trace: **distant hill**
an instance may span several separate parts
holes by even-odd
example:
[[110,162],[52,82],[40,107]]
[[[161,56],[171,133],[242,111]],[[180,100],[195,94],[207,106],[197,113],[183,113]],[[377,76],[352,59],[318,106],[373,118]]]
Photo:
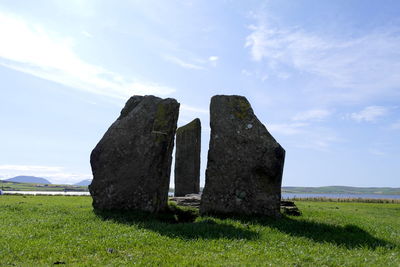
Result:
[[339,186],[334,186],[312,187],[294,187],[286,186],[282,188],[282,193],[315,193],[338,194],[383,194],[396,195],[400,194],[400,188],[382,187],[361,187]]
[[74,185],[79,186],[87,186],[91,184],[92,180],[93,179],[85,179],[87,180],[83,180],[79,182],[74,184]]
[[23,183],[28,183],[45,184],[51,184],[51,182],[44,178],[32,176],[17,176],[15,177],[3,180],[4,181],[14,182]]

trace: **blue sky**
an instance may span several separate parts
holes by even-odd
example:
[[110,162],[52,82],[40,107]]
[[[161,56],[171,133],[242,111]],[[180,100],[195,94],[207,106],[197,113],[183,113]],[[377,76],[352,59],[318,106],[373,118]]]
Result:
[[346,185],[353,186],[385,186],[400,187],[400,139],[400,1],[339,0],[325,1],[310,0],[242,1],[227,0],[213,1],[196,0],[146,1],[43,0],[33,1],[0,0],[0,124],[0,179],[21,175],[34,175],[48,178],[53,183],[72,183],[91,178],[89,159],[90,152],[119,113],[128,98],[136,94],[152,94],[162,97],[174,97],[181,103],[179,126],[197,117],[203,122],[201,185],[204,185],[204,174],[209,136],[208,108],[210,97],[216,94],[237,94],[247,96],[257,116],[286,150],[286,158],[283,185],[300,186]]

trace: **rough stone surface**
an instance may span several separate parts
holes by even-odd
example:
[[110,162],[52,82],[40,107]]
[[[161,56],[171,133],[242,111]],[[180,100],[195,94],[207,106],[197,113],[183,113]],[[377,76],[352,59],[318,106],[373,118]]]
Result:
[[179,103],[174,99],[163,99],[153,96],[133,96],[128,100],[119,117],[109,128],[92,152],[90,160],[94,177],[89,189],[93,199],[93,208],[100,210],[139,210],[153,212],[157,212],[167,208],[168,194],[174,138],[179,110]]
[[218,95],[211,98],[210,113],[210,120],[211,132],[206,175],[206,183],[203,191],[200,209],[201,214],[223,213],[252,214],[266,215],[276,217],[280,217],[281,184],[285,155],[285,151],[276,141],[254,114],[252,109],[246,98],[241,96],[228,96]]
[[[190,194],[183,197],[172,197],[171,196],[170,201],[174,201],[179,206],[198,208],[200,207],[201,198],[201,194]],[[293,216],[301,216],[301,212],[298,208],[293,201],[283,200],[282,200],[280,204],[280,207],[283,214]]]
[[178,206],[185,206],[190,207],[199,208],[201,199],[201,195],[199,194],[188,194],[188,195],[180,197],[171,197],[170,200],[176,202]]
[[188,194],[198,194],[200,190],[200,160],[201,138],[201,124],[198,118],[186,125],[178,128],[176,135],[176,143],[175,166],[175,196],[184,196]]

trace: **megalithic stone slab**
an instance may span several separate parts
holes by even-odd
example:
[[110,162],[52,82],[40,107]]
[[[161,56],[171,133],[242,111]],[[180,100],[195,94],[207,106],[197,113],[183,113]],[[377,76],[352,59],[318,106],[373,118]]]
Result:
[[196,119],[184,126],[178,128],[176,135],[176,143],[175,166],[175,196],[184,196],[188,194],[198,194],[200,190],[200,160],[201,138],[201,122],[197,117]]
[[139,210],[151,212],[158,212],[167,208],[168,195],[173,147],[179,111],[179,103],[174,99],[163,99],[153,96],[133,96],[128,100],[119,117],[109,128],[92,152],[90,160],[93,174],[93,180],[89,188],[93,201],[93,208],[100,210]]
[[285,150],[276,141],[254,114],[250,104],[244,96],[234,96],[218,95],[211,98],[210,113],[210,121],[211,131],[206,174],[206,181],[202,196],[200,210],[201,214],[231,213],[251,215],[255,214],[280,217],[281,185],[285,154]]

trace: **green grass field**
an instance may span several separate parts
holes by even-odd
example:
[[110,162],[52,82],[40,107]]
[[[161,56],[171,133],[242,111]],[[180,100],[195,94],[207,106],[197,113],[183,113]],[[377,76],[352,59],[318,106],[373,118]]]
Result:
[[280,220],[256,218],[241,218],[227,219],[211,217],[199,217],[193,222],[177,223],[172,219],[181,216],[180,221],[184,221],[186,214],[193,215],[194,211],[156,217],[144,214],[133,214],[129,215],[96,213],[91,209],[91,197],[41,196],[0,196],[0,266],[44,266],[56,263],[77,266],[164,265],[174,266],[219,265],[233,266],[237,265],[254,266],[268,265],[283,266],[400,266],[400,204],[313,202],[300,201],[296,202],[304,215],[297,217],[285,217]]

